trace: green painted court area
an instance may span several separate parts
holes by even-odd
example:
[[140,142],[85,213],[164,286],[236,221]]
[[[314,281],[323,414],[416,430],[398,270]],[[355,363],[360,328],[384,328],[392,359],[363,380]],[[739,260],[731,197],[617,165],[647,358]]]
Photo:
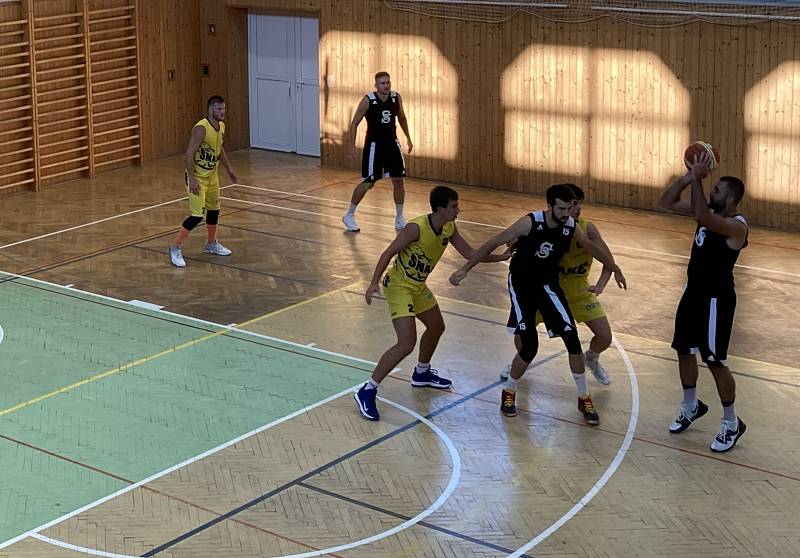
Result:
[[232,331],[187,318],[153,311],[52,285],[0,274],[0,325],[5,333],[0,349],[0,543],[127,486],[228,441],[363,381],[369,372],[369,364],[249,333]]

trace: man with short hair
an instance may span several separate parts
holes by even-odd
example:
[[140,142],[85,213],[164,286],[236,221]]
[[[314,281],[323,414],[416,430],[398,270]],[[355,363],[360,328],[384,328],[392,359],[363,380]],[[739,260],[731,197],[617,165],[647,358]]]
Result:
[[217,163],[222,162],[232,182],[236,183],[238,179],[223,149],[226,105],[222,96],[214,95],[207,102],[208,115],[197,123],[192,130],[185,154],[185,183],[187,188],[190,214],[184,221],[181,228],[169,249],[171,263],[177,267],[185,267],[186,263],[182,254],[183,243],[190,233],[205,217],[207,226],[207,241],[204,251],[208,254],[227,256],[231,254],[231,250],[219,243],[216,236],[220,207],[220,188]]
[[355,188],[352,194],[349,210],[341,219],[349,232],[358,232],[360,229],[355,220],[355,212],[359,203],[379,179],[389,176],[393,184],[396,209],[395,229],[400,230],[405,226],[404,209],[404,179],[406,172],[404,159],[396,131],[396,121],[400,123],[407,140],[407,150],[410,154],[413,148],[401,96],[391,89],[390,74],[382,70],[375,75],[375,91],[362,97],[349,127],[350,155],[353,160],[357,160],[356,142],[356,132],[359,124],[364,117],[367,121],[367,130],[362,159],[362,180]]
[[[559,283],[565,293],[570,310],[576,322],[585,324],[594,333],[588,349],[585,353],[585,361],[597,381],[606,386],[612,382],[611,377],[599,361],[600,354],[610,346],[612,341],[612,333],[610,324],[598,297],[603,292],[613,272],[604,266],[595,285],[590,285],[588,279],[594,257],[586,249],[573,238],[568,252],[564,255],[559,263]],[[570,185],[575,195],[575,201],[570,214],[589,239],[599,244],[610,252],[595,224],[581,217],[582,205],[585,195],[582,189],[576,185]],[[501,380],[506,381],[511,369],[510,363],[500,373]],[[514,311],[512,307],[508,325],[512,330],[515,324]],[[515,345],[518,351],[521,343],[519,335],[514,336]],[[536,325],[542,322],[541,314],[537,312]]]
[[[713,375],[723,409],[722,427],[709,446],[712,451],[719,453],[731,450],[746,430],[746,425],[735,413],[734,404],[736,392],[735,380],[726,362],[736,303],[733,269],[740,253],[748,244],[748,227],[745,217],[738,212],[738,205],[743,198],[745,187],[741,179],[731,176],[723,176],[714,185],[706,202],[701,181],[709,174],[711,159],[706,153],[696,159],[689,172],[671,185],[661,198],[660,204],[665,208],[692,212],[697,223],[687,273],[687,284],[677,309],[672,347],[677,352],[683,396],[676,418],[669,426],[669,431],[674,434],[681,433],[708,412],[708,406],[696,397],[696,383],[699,375],[696,356],[698,352]],[[681,193],[691,183],[690,200],[681,200]]]
[[574,320],[565,295],[559,283],[559,261],[568,250],[573,237],[595,258],[611,269],[618,284],[624,288],[625,279],[610,253],[603,247],[589,239],[570,215],[575,199],[574,191],[571,184],[557,184],[548,188],[546,195],[549,210],[531,212],[485,243],[464,266],[451,275],[450,282],[457,286],[477,262],[501,245],[513,244],[515,248],[510,264],[508,287],[514,314],[515,333],[520,334],[521,346],[512,363],[510,374],[501,394],[501,411],[505,416],[514,417],[517,411],[515,401],[517,383],[533,360],[538,350],[538,338],[535,325],[535,314],[540,311],[550,336],[561,336],[569,355],[569,363],[577,388],[578,408],[587,424],[599,425],[599,417],[586,386],[584,357]]
[[[442,377],[430,365],[431,359],[445,328],[443,318],[436,299],[426,284],[427,279],[450,243],[465,258],[473,257],[475,251],[461,235],[455,224],[459,211],[457,192],[445,186],[436,186],[430,193],[431,213],[412,219],[380,256],[365,296],[367,304],[371,304],[373,296],[378,293],[382,274],[394,256],[394,264],[382,281],[391,319],[398,341],[381,356],[370,379],[354,394],[360,413],[369,420],[380,420],[376,402],[378,385],[400,361],[413,351],[417,341],[415,320],[419,319],[427,327],[420,340],[419,359],[411,378],[411,386],[447,389],[452,385],[451,380]],[[485,254],[480,260],[486,262],[500,261],[510,258],[510,251],[495,255]]]

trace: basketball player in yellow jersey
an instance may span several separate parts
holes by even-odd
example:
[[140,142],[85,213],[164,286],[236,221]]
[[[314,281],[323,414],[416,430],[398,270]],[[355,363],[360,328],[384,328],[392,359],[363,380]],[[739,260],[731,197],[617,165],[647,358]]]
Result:
[[183,223],[181,228],[169,250],[172,264],[178,267],[185,267],[186,263],[182,255],[183,243],[193,229],[206,217],[208,239],[204,249],[205,253],[223,256],[231,255],[231,251],[219,243],[216,237],[220,206],[220,187],[217,167],[221,160],[232,182],[236,183],[238,179],[229,162],[223,148],[226,106],[224,99],[219,96],[212,96],[208,102],[208,116],[197,123],[192,131],[185,155],[185,178],[189,201],[190,215]]
[[[452,244],[466,260],[472,257],[474,250],[460,234],[454,222],[459,212],[457,192],[445,186],[437,186],[430,193],[431,214],[416,217],[406,225],[379,258],[370,284],[365,293],[366,304],[371,304],[373,295],[378,293],[382,274],[395,255],[394,264],[382,281],[392,321],[397,337],[397,343],[385,352],[379,360],[370,380],[354,394],[360,413],[369,420],[379,420],[376,399],[378,385],[399,362],[413,351],[417,340],[415,319],[419,319],[427,328],[420,339],[419,361],[414,370],[411,381],[412,386],[448,389],[453,382],[439,376],[437,370],[430,368],[430,362],[444,328],[444,321],[436,299],[426,284],[427,278],[437,264],[448,244]],[[508,251],[502,254],[488,256],[481,261],[492,262],[508,259],[512,253]]]
[[[559,262],[559,284],[564,292],[571,312],[576,322],[585,323],[594,335],[585,354],[586,363],[596,380],[604,385],[609,385],[612,381],[609,375],[599,361],[599,355],[610,346],[612,339],[611,327],[604,310],[597,297],[602,293],[613,273],[608,268],[604,267],[595,285],[590,285],[588,278],[593,261],[592,255],[573,238],[569,250]],[[595,225],[580,216],[585,195],[582,189],[575,185],[569,185],[577,197],[570,214],[590,240],[601,245],[610,252]],[[501,372],[500,377],[505,381],[509,376],[511,365],[507,365]],[[520,337],[515,335],[515,344],[518,350],[521,345]],[[536,320],[537,325],[542,322],[541,315],[537,313]]]

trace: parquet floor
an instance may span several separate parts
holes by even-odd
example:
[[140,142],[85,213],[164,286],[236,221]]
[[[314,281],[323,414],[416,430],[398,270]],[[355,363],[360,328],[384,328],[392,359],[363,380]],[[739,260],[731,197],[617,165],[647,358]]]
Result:
[[[694,224],[683,217],[586,205],[583,214],[597,224],[629,279],[627,293],[610,288],[602,295],[618,344],[601,357],[615,380],[610,387],[589,383],[603,423],[597,429],[583,425],[575,409],[574,386],[560,342],[543,338],[537,364],[521,383],[517,418],[500,416],[498,372],[514,352],[504,328],[508,305],[503,264],[483,264],[457,289],[446,282],[461,257],[449,251],[429,281],[445,313],[447,329],[433,364],[456,382],[449,393],[410,388],[411,357],[380,388],[382,421],[370,424],[357,413],[349,390],[363,380],[394,337],[382,299],[367,307],[362,295],[378,256],[394,236],[391,188],[385,183],[369,193],[357,216],[363,232],[347,234],[339,222],[357,177],[354,172],[319,167],[316,159],[247,149],[230,155],[242,184],[225,188],[219,239],[234,252],[229,258],[202,255],[203,227],[187,241],[185,270],[171,267],[165,250],[185,215],[179,158],[44,190],[1,198],[0,269],[12,275],[0,276],[0,375],[0,557],[154,556],[176,558],[334,555],[345,557],[552,557],[791,557],[800,555],[800,439],[792,422],[793,402],[800,393],[797,339],[800,311],[792,295],[800,280],[798,235],[755,229],[736,269],[738,304],[730,361],[738,386],[737,412],[748,422],[748,433],[731,453],[718,456],[708,450],[722,415],[710,375],[702,370],[698,395],[712,405],[709,415],[680,437],[666,432],[680,399],[677,364],[669,345],[675,308],[682,288]],[[540,198],[456,185],[461,195],[460,231],[476,246],[527,210],[544,206]],[[425,213],[430,183],[408,179],[407,216]],[[142,301],[164,309],[144,308],[126,301]]]

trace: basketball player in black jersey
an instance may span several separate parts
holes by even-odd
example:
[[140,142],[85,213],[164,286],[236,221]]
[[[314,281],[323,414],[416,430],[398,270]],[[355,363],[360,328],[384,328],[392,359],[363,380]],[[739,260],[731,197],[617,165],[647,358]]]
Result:
[[[672,185],[661,198],[661,204],[664,208],[693,211],[697,224],[687,272],[687,285],[677,309],[672,346],[678,354],[679,370],[684,395],[676,418],[669,428],[670,433],[680,433],[708,412],[708,406],[696,397],[696,383],[698,378],[697,351],[713,375],[723,407],[722,428],[709,447],[715,452],[725,452],[733,448],[746,429],[746,424],[734,414],[735,382],[731,372],[725,364],[736,304],[733,269],[740,251],[747,246],[748,226],[745,218],[736,211],[744,193],[744,184],[739,178],[722,176],[713,187],[706,202],[701,180],[709,173],[710,157],[705,154],[696,159],[690,171]],[[691,200],[681,200],[681,193],[691,183]]]
[[355,232],[360,231],[354,216],[356,209],[368,190],[374,186],[375,182],[387,176],[392,180],[396,210],[395,230],[402,230],[406,223],[403,213],[405,165],[401,147],[396,132],[396,121],[399,121],[407,140],[409,154],[413,148],[401,96],[391,89],[390,75],[386,72],[378,72],[375,76],[376,91],[365,95],[360,101],[349,128],[349,137],[351,144],[350,157],[356,161],[357,153],[355,144],[357,127],[362,119],[366,117],[367,129],[362,161],[362,180],[354,189],[349,210],[341,219],[348,231]]
[[579,410],[588,424],[599,425],[599,417],[586,387],[584,358],[575,322],[564,293],[559,284],[559,261],[568,250],[573,237],[596,259],[612,270],[619,287],[626,287],[625,279],[609,251],[591,240],[576,224],[570,213],[575,199],[575,192],[569,183],[550,186],[546,194],[549,210],[530,213],[485,243],[468,262],[451,276],[450,282],[456,286],[464,279],[471,268],[497,248],[505,244],[515,244],[515,251],[510,263],[508,286],[516,322],[515,333],[521,337],[521,347],[513,361],[509,377],[502,391],[501,410],[506,416],[516,416],[515,396],[517,383],[538,351],[538,341],[535,318],[539,310],[550,335],[561,337],[568,351],[570,367],[577,386]]

